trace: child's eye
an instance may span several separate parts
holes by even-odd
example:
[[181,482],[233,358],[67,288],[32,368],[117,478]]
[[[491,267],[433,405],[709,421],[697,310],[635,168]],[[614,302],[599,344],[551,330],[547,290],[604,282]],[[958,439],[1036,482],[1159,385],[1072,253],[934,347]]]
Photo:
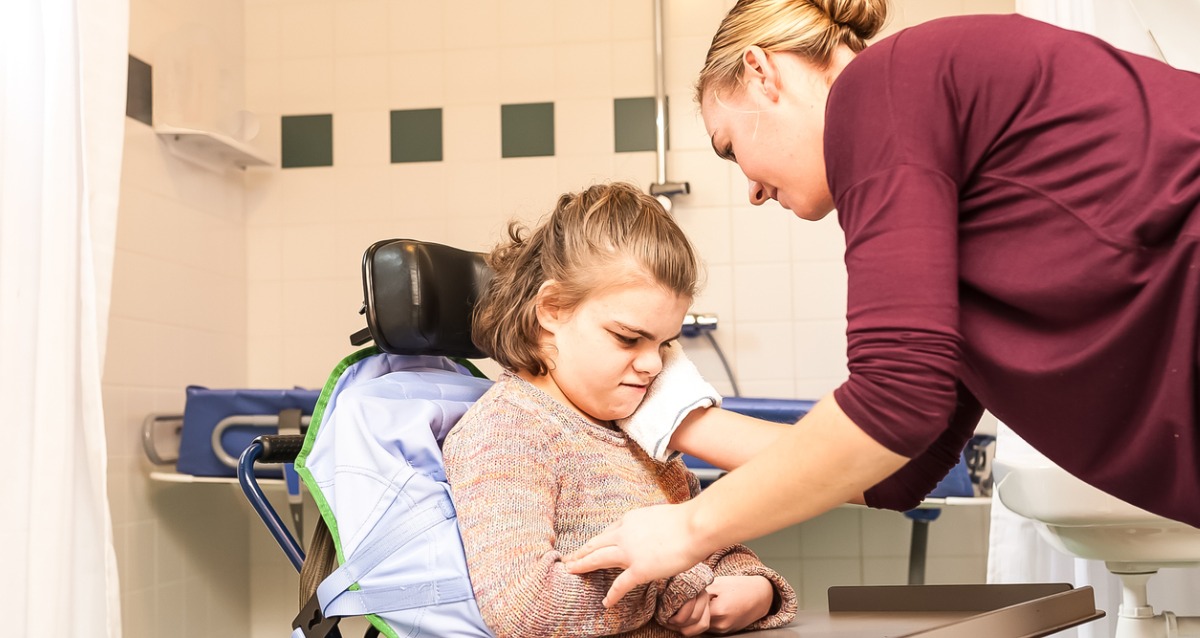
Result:
[[622,345],[631,346],[637,344],[638,338],[636,337],[630,337],[614,332],[613,335]]

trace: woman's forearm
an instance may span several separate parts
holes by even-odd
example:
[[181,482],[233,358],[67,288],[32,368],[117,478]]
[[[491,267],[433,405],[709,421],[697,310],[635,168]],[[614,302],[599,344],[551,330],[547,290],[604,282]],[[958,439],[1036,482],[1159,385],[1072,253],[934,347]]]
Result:
[[[687,416],[672,436],[669,448],[703,460],[723,470],[733,470],[770,447],[794,426],[755,418],[719,408],[696,409]],[[851,496],[846,502],[861,505],[865,503],[864,495],[860,492]]]
[[730,470],[739,467],[751,458],[767,449],[793,426],[762,420],[719,408],[695,409],[688,415],[672,435],[669,448],[703,460],[721,469]]
[[[905,457],[892,452],[868,436],[849,419],[831,396],[826,396],[796,426],[787,426],[756,455],[685,504],[690,530],[705,548],[712,550],[766,534],[814,517],[848,501],[861,500],[863,491],[893,473],[908,461]],[[755,440],[748,444],[731,441],[729,447],[743,449],[760,444]]]

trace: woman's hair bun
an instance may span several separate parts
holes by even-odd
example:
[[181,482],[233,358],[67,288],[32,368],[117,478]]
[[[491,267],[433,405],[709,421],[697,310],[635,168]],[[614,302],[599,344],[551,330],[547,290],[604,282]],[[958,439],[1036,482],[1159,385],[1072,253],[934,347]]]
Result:
[[816,6],[829,16],[833,23],[846,28],[863,40],[868,40],[878,34],[885,24],[888,16],[888,0],[803,0]]

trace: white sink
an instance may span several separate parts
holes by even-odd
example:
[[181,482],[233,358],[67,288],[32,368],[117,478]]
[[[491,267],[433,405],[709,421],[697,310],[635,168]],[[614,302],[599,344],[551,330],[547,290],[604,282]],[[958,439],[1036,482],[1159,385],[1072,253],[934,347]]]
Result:
[[995,472],[1001,478],[996,489],[1003,504],[1015,513],[1038,522],[1044,537],[1058,549],[1072,555],[1108,562],[1111,571],[1119,571],[1120,566],[1112,563],[1151,564],[1156,567],[1187,567],[1200,563],[1200,529],[1161,517],[1136,507],[1087,484],[1056,465],[1040,463],[1013,466],[998,460]]
[[1122,583],[1122,600],[1117,616],[1115,638],[1200,638],[1200,617],[1177,616],[1169,611],[1156,612],[1148,600],[1147,582],[1162,568],[1200,566],[1200,529],[1156,515],[1125,502],[1083,482],[1018,440],[1008,457],[1001,456],[1002,442],[993,465],[997,494],[1003,505],[1017,514],[1034,521],[1040,533],[1052,546],[1070,555],[1101,561]]

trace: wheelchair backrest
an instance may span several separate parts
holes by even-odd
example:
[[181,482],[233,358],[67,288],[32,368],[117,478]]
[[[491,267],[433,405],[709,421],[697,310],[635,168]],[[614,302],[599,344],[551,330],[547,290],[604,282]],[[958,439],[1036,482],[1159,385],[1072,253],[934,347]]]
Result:
[[319,398],[296,468],[316,501],[331,542],[324,546],[337,560],[310,552],[301,573],[302,600],[309,600],[297,621],[301,626],[321,617],[364,615],[387,636],[491,636],[475,604],[440,450],[441,440],[470,406],[492,383],[471,375],[475,368],[463,359],[483,357],[470,338],[473,307],[491,276],[481,254],[404,238],[373,243],[363,256],[364,306],[368,327],[350,339],[358,345],[372,339],[376,344],[344,359],[333,371]]
[[[390,239],[374,243],[364,253],[362,267],[364,294],[363,312],[368,324],[366,331],[382,352],[410,355],[433,355],[472,358],[486,357],[471,341],[471,322],[475,303],[491,279],[492,270],[485,264],[484,255],[438,244],[407,239]],[[351,338],[359,346],[367,336],[361,331]]]

